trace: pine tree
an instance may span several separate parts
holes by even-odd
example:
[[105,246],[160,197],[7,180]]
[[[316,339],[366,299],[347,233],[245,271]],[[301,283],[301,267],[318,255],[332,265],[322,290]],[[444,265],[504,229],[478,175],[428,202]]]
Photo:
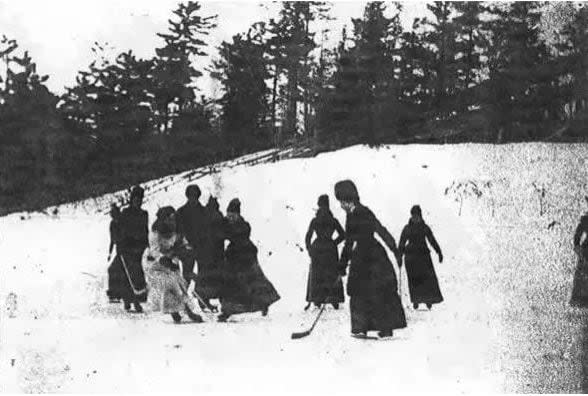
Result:
[[416,125],[421,126],[428,119],[432,108],[433,86],[434,72],[432,68],[434,54],[427,47],[425,40],[425,32],[422,27],[423,21],[417,17],[413,22],[412,31],[402,33],[402,43],[400,51],[400,75],[399,80],[401,113],[398,121],[400,136],[404,138],[410,138],[411,130]]
[[42,192],[44,188],[58,184],[62,181],[63,167],[68,165],[66,156],[67,150],[66,142],[68,137],[63,129],[56,111],[57,97],[51,93],[45,84],[49,77],[38,74],[35,63],[27,51],[21,52],[16,41],[3,37],[1,51],[4,73],[2,90],[0,88],[0,170],[0,184],[10,198],[25,198],[21,194]]
[[364,141],[369,144],[374,144],[379,140],[378,136],[385,127],[385,118],[395,114],[394,105],[398,94],[396,71],[397,65],[394,58],[396,51],[396,41],[402,33],[397,13],[393,18],[389,18],[384,15],[386,8],[383,2],[371,2],[366,5],[363,18],[353,20],[354,28],[354,46],[352,51],[359,82],[357,91],[360,98],[359,118],[364,134]]
[[550,56],[545,43],[540,40],[538,28],[541,16],[539,4],[534,2],[515,2],[510,4],[506,8],[495,6],[488,9],[495,17],[486,24],[492,33],[489,51],[489,79],[485,82],[487,95],[486,99],[491,111],[490,115],[497,134],[495,139],[500,142],[505,138],[513,140],[528,138],[545,119],[545,113],[551,105],[553,80],[555,76],[550,65]]
[[[268,41],[269,54],[273,65],[272,114],[275,121],[278,105],[283,104],[285,108],[283,128],[286,132],[288,139],[310,134],[309,118],[311,113],[310,94],[311,75],[313,67],[312,53],[318,46],[315,40],[316,32],[312,27],[313,22],[328,19],[330,7],[326,2],[304,2],[284,1],[278,19],[270,21],[268,30],[272,36]],[[303,124],[301,129],[298,124],[300,102],[302,106],[302,112]],[[286,83],[279,89],[279,80],[283,76]],[[283,136],[278,136],[277,142],[282,143]],[[281,95],[281,99],[277,95]]]
[[254,148],[267,147],[271,142],[271,131],[267,124],[270,108],[268,100],[270,92],[265,80],[270,78],[265,57],[265,49],[262,32],[250,29],[246,36],[239,34],[234,36],[231,43],[223,42],[219,50],[221,59],[215,62],[216,71],[213,75],[223,84],[225,93],[220,101],[222,108],[222,127],[225,142],[232,150],[235,155]]
[[455,57],[457,50],[455,47],[456,41],[456,31],[454,23],[452,23],[451,16],[454,7],[452,2],[435,1],[433,4],[427,4],[427,8],[434,16],[434,20],[424,19],[423,24],[430,29],[425,35],[426,47],[433,53],[429,56],[432,60],[431,68],[434,72],[434,78],[432,82],[432,105],[435,112],[435,116],[442,117],[448,117],[453,112],[455,107],[453,102],[455,93],[457,74],[455,61]]
[[470,106],[477,104],[478,100],[474,94],[476,85],[480,83],[484,67],[481,56],[486,50],[487,41],[484,36],[483,27],[481,16],[484,10],[480,2],[456,2],[454,4],[456,11],[460,14],[453,19],[456,36],[455,50],[456,64],[455,62],[456,74],[457,104],[456,108],[462,113],[467,111]]
[[159,125],[159,129],[164,132],[169,132],[173,124],[173,120],[186,106],[190,106],[195,99],[195,80],[202,75],[201,71],[194,68],[192,64],[197,58],[206,55],[204,49],[206,45],[204,38],[216,25],[216,15],[210,16],[199,16],[201,5],[197,2],[190,1],[186,3],[180,3],[174,13],[176,20],[169,20],[169,32],[164,34],[157,34],[165,41],[165,46],[156,49],[157,58],[154,74],[154,88],[155,102]]
[[574,12],[572,17],[563,27],[560,33],[562,38],[556,45],[559,55],[557,58],[555,67],[560,71],[560,84],[562,91],[563,110],[569,118],[574,119],[579,118],[579,122],[585,122],[588,118],[588,8],[582,7]]

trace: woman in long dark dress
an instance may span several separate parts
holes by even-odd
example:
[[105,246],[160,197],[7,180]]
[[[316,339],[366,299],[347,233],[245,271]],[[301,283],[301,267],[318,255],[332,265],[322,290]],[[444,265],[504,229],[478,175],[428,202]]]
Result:
[[[108,256],[107,260],[110,264],[107,271],[108,275],[108,289],[106,293],[111,303],[119,303],[121,298],[114,290],[116,290],[115,282],[121,282],[121,279],[117,279],[117,273],[113,264],[112,259],[113,258],[112,254],[119,242],[121,233],[120,228],[120,209],[116,204],[112,204],[110,212],[111,220],[109,227],[110,240]],[[125,274],[120,273],[121,276]]]
[[419,304],[424,303],[430,310],[433,304],[441,303],[443,299],[430,255],[430,251],[427,245],[427,241],[429,242],[437,254],[441,264],[443,261],[443,255],[430,227],[423,221],[421,208],[417,205],[411,207],[411,217],[408,223],[404,228],[401,234],[399,245],[400,254],[404,256],[409,285],[410,294],[414,309],[418,308]]
[[[311,259],[307,287],[306,301],[308,302],[306,309],[313,303],[318,307],[325,303],[331,303],[334,308],[338,309],[340,303],[344,302],[343,285],[338,273],[338,266],[339,256],[337,247],[345,238],[345,233],[339,222],[333,215],[329,207],[329,200],[327,195],[321,195],[318,200],[318,211],[309,226],[305,239],[306,247]],[[338,236],[334,241],[332,237],[336,230]],[[312,236],[316,233],[317,237],[311,244]]]
[[220,211],[218,201],[211,195],[205,208],[206,226],[206,232],[205,243],[201,244],[201,249],[206,249],[206,265],[202,265],[198,262],[198,273],[192,275],[195,283],[195,290],[202,299],[206,301],[206,305],[200,304],[201,310],[209,309],[213,312],[218,312],[218,307],[209,302],[210,300],[219,298],[221,294],[222,284],[222,268],[224,260],[224,217]]
[[397,289],[397,278],[392,264],[384,248],[375,238],[374,234],[378,234],[394,254],[399,263],[400,256],[394,239],[386,229],[377,219],[370,209],[360,203],[358,192],[353,182],[348,180],[336,183],[335,188],[335,194],[347,214],[346,227],[346,239],[340,263],[340,275],[345,275],[347,265],[350,261],[347,288],[350,301],[352,335],[361,337],[366,335],[368,331],[377,330],[380,337],[392,337],[394,329],[406,328],[406,318]]
[[581,218],[574,235],[574,250],[578,258],[577,266],[574,278],[572,294],[570,303],[572,306],[585,308],[588,307],[588,215],[581,216]]
[[240,215],[240,203],[239,199],[233,199],[228,205],[225,230],[225,237],[230,242],[225,253],[224,269],[223,273],[224,283],[220,299],[222,311],[218,318],[221,322],[225,321],[232,315],[249,312],[261,312],[263,316],[267,315],[269,307],[281,298],[271,283],[265,276],[258,262],[257,256],[258,250],[250,239],[251,227]]
[[117,254],[112,265],[112,273],[113,279],[110,290],[113,295],[123,299],[125,311],[129,311],[132,303],[137,313],[144,312],[140,304],[147,301],[147,287],[142,262],[143,253],[148,246],[148,213],[141,208],[145,191],[141,187],[137,186],[132,189],[130,199],[130,205],[122,211],[120,218],[120,239],[117,245]]

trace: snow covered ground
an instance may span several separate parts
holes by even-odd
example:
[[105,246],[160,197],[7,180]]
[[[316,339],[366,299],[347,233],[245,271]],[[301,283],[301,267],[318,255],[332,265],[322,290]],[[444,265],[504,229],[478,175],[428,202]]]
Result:
[[[204,192],[203,203],[210,193],[218,196],[223,210],[231,198],[241,198],[243,215],[251,224],[262,267],[283,297],[264,319],[257,313],[236,318],[230,323],[172,325],[171,318],[156,313],[126,314],[119,305],[108,304],[104,293],[109,216],[91,211],[91,202],[60,207],[57,215],[18,213],[0,219],[0,392],[166,392],[170,391],[264,393],[341,393],[385,390],[391,392],[577,392],[582,390],[582,350],[588,317],[580,310],[568,307],[575,262],[570,242],[577,221],[586,208],[583,197],[588,191],[588,146],[529,144],[496,146],[468,145],[438,146],[389,146],[376,150],[358,146],[312,158],[229,168],[197,180]],[[409,328],[396,332],[392,341],[369,341],[350,338],[348,306],[338,311],[328,309],[312,335],[302,340],[290,340],[290,333],[308,328],[317,311],[303,311],[308,261],[307,253],[302,250],[304,234],[320,194],[329,193],[334,214],[344,223],[344,216],[333,197],[333,184],[344,177],[356,181],[362,199],[397,239],[413,204],[419,203],[445,254],[445,263],[435,264],[445,302],[429,311],[414,311],[410,306],[405,273],[402,294]],[[147,202],[151,223],[158,206],[183,204],[185,183],[181,178],[156,192]],[[104,198],[95,204],[104,207]]]

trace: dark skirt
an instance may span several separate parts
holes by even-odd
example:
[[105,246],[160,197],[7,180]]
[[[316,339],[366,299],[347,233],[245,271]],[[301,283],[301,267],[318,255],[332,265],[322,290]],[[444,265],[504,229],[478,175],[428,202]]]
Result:
[[327,303],[340,303],[344,302],[344,295],[343,284],[341,280],[337,280],[339,276],[338,271],[338,254],[337,247],[332,240],[324,240],[316,239],[310,247],[311,261],[307,285],[306,301],[318,304]]
[[[182,260],[183,263],[188,263],[188,265],[184,264],[184,276],[189,282],[192,278],[195,283],[195,292],[202,298],[206,300],[212,299],[220,297],[223,283],[223,275],[220,263],[213,261],[211,256],[206,252],[199,253],[189,252]],[[197,266],[195,275],[193,270],[196,262]]]
[[398,292],[398,283],[394,269],[383,247],[377,241],[359,246],[352,254],[349,277],[347,287],[350,298],[350,308],[352,332],[383,331],[403,328],[407,326],[404,310]]
[[573,284],[572,294],[570,304],[575,307],[579,307],[584,308],[588,307],[588,249],[582,249],[582,255],[578,257],[577,267],[575,273]]
[[132,251],[134,252],[118,253],[107,271],[109,276],[107,296],[111,298],[122,299],[128,301],[147,302],[147,287],[144,273],[142,265],[142,251]]
[[438,280],[434,269],[430,254],[405,254],[405,263],[408,279],[409,288],[412,304],[418,304],[422,303],[427,304],[434,304],[441,303],[443,299],[439,286]]
[[241,313],[263,311],[281,298],[270,281],[267,279],[256,260],[249,268],[245,269],[242,268],[236,271],[224,274],[224,281],[220,300],[223,313],[234,315]]
[[404,328],[407,326],[405,314],[399,297],[395,291],[388,289],[376,290],[370,295],[364,295],[352,296],[350,299],[351,323],[352,332],[383,331]]

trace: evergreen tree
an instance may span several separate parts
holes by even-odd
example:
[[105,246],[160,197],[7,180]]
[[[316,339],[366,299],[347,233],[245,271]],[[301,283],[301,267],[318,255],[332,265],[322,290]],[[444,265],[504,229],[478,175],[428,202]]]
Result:
[[[315,40],[316,33],[311,26],[313,22],[329,19],[330,6],[324,2],[304,2],[284,1],[278,19],[270,21],[268,29],[272,37],[268,40],[268,51],[273,64],[273,88],[272,97],[273,117],[275,121],[278,104],[284,104],[284,129],[289,139],[300,135],[309,134],[309,115],[311,111],[310,96],[313,65],[312,53],[318,46]],[[299,103],[302,103],[303,128],[299,128]],[[281,75],[285,77],[286,82],[280,91],[278,86]],[[283,140],[283,136],[277,136],[278,143]],[[278,93],[282,96],[281,100],[277,97]]]
[[541,124],[545,119],[545,112],[551,106],[553,79],[556,78],[550,65],[550,56],[545,43],[540,40],[538,28],[541,16],[538,2],[513,2],[506,7],[493,6],[488,9],[495,17],[487,23],[492,35],[489,50],[489,79],[485,81],[487,95],[486,99],[490,109],[490,114],[496,133],[495,139],[500,142],[505,138],[517,140],[530,137],[536,126]]
[[226,144],[231,147],[234,154],[238,154],[243,151],[261,147],[267,147],[271,142],[271,132],[267,122],[270,111],[268,99],[270,91],[265,81],[270,78],[267,67],[262,33],[251,28],[247,35],[235,35],[231,43],[223,42],[219,50],[221,59],[215,63],[216,71],[214,75],[223,85],[225,93],[220,101],[222,108],[222,128]]
[[430,56],[432,61],[431,68],[434,73],[432,84],[432,104],[434,112],[434,116],[446,117],[450,115],[455,107],[453,102],[455,93],[457,74],[455,59],[457,50],[456,45],[456,31],[454,23],[452,23],[451,17],[454,7],[452,2],[435,1],[431,4],[427,4],[427,8],[433,14],[434,19],[430,20],[426,18],[423,23],[428,29],[425,35],[426,48],[433,52]]
[[202,75],[201,71],[194,68],[192,63],[198,58],[206,55],[204,49],[206,45],[204,38],[216,25],[216,16],[200,16],[201,5],[197,2],[189,1],[185,3],[180,3],[174,13],[176,20],[169,20],[169,32],[164,34],[157,34],[166,42],[163,47],[156,49],[157,58],[154,73],[154,90],[156,111],[158,119],[159,129],[164,132],[170,131],[173,124],[173,119],[195,100],[195,80]]
[[481,16],[484,10],[480,2],[457,2],[454,4],[456,11],[460,14],[453,19],[456,36],[455,51],[456,62],[455,63],[456,73],[457,105],[457,109],[462,113],[468,110],[469,106],[476,105],[479,101],[474,93],[476,85],[480,83],[484,67],[481,56],[486,50],[487,41],[484,36],[483,27]]
[[27,193],[42,193],[44,188],[62,183],[64,167],[69,164],[66,157],[68,136],[63,129],[56,111],[57,97],[51,93],[45,85],[49,77],[38,74],[36,65],[27,51],[21,52],[16,41],[3,37],[1,51],[4,73],[2,90],[0,88],[0,184],[5,193],[12,197],[22,197]]

